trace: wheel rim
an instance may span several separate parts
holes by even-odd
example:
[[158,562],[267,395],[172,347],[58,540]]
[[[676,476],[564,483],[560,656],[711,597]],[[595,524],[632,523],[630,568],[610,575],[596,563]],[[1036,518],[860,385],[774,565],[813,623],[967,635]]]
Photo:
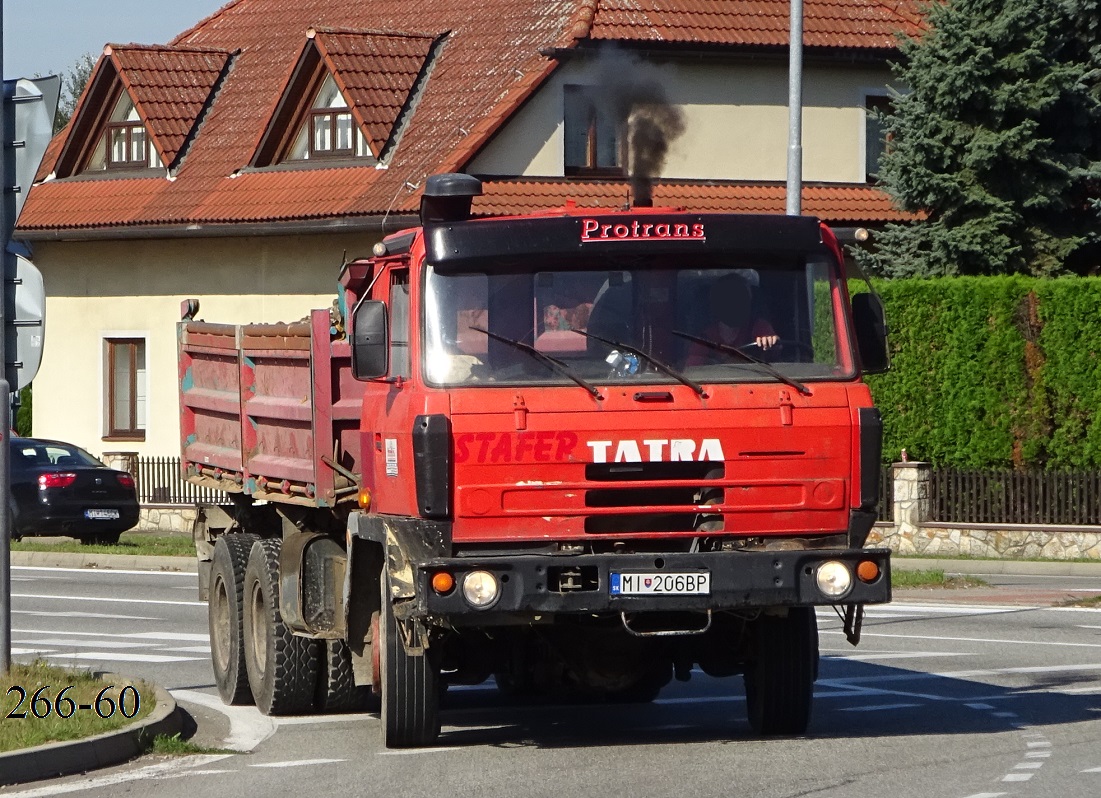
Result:
[[260,583],[257,582],[253,584],[251,592],[250,611],[251,626],[250,643],[253,654],[253,660],[256,664],[260,674],[267,673],[267,641],[268,631],[266,621],[265,603]]
[[225,673],[229,668],[229,660],[231,644],[231,626],[229,600],[226,585],[223,579],[216,577],[210,598],[213,623],[211,644],[214,663],[220,673]]

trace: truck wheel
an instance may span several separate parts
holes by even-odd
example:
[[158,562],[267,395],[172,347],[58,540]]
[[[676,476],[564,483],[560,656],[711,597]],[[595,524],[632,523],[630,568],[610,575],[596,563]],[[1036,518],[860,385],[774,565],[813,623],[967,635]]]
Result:
[[763,736],[804,734],[809,723],[818,650],[817,626],[813,607],[796,607],[789,610],[787,617],[763,616],[753,623],[754,661],[748,663],[744,675],[749,723],[755,733]]
[[313,710],[317,690],[319,658],[317,641],[295,636],[283,622],[279,608],[279,565],[280,539],[260,539],[253,545],[245,571],[243,629],[246,668],[251,689],[257,708],[265,715],[307,714]]
[[252,698],[245,664],[242,625],[242,602],[245,571],[251,548],[258,538],[254,535],[232,534],[219,537],[214,548],[211,574],[209,583],[208,618],[212,665],[216,683],[223,702],[230,705],[252,704]]
[[388,748],[414,747],[434,744],[440,732],[439,704],[440,698],[440,671],[428,651],[419,656],[410,656],[405,650],[388,592],[384,586],[380,616],[380,640],[375,644],[380,646],[381,659],[380,664],[382,681],[381,700],[381,715],[384,743]]
[[346,643],[342,640],[326,640],[324,644],[323,659],[317,699],[317,707],[319,711],[328,713],[364,711],[369,707],[372,689],[368,686],[359,686],[355,685],[351,654]]

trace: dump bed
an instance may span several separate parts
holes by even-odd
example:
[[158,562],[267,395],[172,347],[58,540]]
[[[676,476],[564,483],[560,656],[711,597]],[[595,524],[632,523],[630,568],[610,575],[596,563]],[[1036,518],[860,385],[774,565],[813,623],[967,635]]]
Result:
[[314,310],[308,318],[296,323],[234,325],[189,321],[178,324],[178,354],[181,424],[181,467],[184,478],[196,484],[249,495],[259,499],[331,508],[341,501],[354,501],[360,465],[359,414],[364,385],[351,377],[349,344],[334,328],[328,310]]

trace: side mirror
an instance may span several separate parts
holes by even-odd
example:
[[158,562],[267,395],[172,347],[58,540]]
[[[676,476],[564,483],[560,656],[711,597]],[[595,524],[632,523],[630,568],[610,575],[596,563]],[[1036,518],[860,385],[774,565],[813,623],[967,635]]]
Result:
[[356,306],[352,314],[351,361],[353,378],[364,381],[385,377],[388,373],[389,359],[388,318],[385,303],[377,300],[362,300]]
[[878,295],[870,293],[861,293],[852,297],[853,322],[861,363],[864,373],[869,374],[885,373],[890,369],[890,363],[887,342],[887,327],[882,302]]

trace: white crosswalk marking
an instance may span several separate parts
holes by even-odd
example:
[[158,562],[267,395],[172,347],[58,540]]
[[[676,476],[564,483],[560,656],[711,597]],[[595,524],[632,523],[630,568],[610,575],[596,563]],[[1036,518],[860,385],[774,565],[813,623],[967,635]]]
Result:
[[202,661],[210,654],[209,645],[186,645],[208,640],[206,635],[161,631],[108,635],[98,632],[13,628],[12,633],[13,655],[42,657],[48,661],[62,664],[80,661],[166,663]]

